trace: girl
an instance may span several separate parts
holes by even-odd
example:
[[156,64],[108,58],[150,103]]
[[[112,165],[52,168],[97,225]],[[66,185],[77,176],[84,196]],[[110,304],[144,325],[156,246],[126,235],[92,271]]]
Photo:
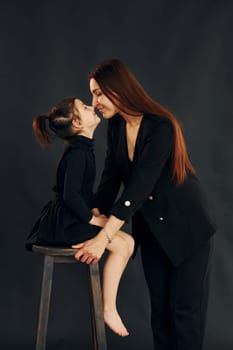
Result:
[[[106,160],[101,182],[98,188],[95,213],[103,213],[110,216],[103,230],[95,237],[82,245],[76,255],[77,260],[85,251],[86,261],[93,255],[100,258],[105,248],[104,231],[113,237],[125,222],[132,218],[132,229],[136,244],[141,246],[142,261],[151,301],[151,323],[154,339],[155,350],[201,350],[204,336],[206,310],[208,297],[210,264],[212,247],[212,239],[215,229],[207,199],[189,159],[185,141],[179,122],[171,112],[153,100],[146,92],[126,65],[116,59],[99,63],[90,74],[90,88],[93,98],[93,106],[97,108],[108,121],[108,146]],[[122,183],[125,189],[116,200],[117,194]]]
[[[37,244],[59,246],[67,246],[88,240],[96,236],[103,227],[100,235],[106,243],[105,247],[109,252],[103,271],[103,293],[104,319],[107,325],[116,333],[121,336],[127,336],[128,332],[121,320],[116,308],[116,301],[117,291],[120,279],[134,248],[134,242],[131,236],[119,230],[113,240],[104,229],[106,221],[106,216],[96,216],[93,209],[94,205],[93,186],[95,178],[95,160],[93,150],[93,134],[100,120],[92,107],[86,105],[79,99],[72,97],[61,100],[48,114],[37,116],[33,121],[33,130],[38,141],[43,145],[48,145],[51,141],[51,130],[55,136],[66,142],[67,147],[59,163],[56,178],[56,185],[54,189],[54,199],[48,202],[41,212],[40,216],[26,242],[26,248],[31,249],[32,244]],[[99,260],[94,254],[86,259],[84,255],[80,260],[87,263],[95,263]]]

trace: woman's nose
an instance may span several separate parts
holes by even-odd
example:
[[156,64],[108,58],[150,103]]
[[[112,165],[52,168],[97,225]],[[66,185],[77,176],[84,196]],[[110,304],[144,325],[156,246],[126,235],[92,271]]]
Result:
[[94,96],[93,95],[92,102],[92,106],[95,107],[97,106],[97,102],[98,102],[96,97]]

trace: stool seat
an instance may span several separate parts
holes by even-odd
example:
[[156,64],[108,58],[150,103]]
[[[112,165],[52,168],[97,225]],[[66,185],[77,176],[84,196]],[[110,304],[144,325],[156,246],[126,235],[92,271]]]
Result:
[[33,252],[44,254],[52,256],[74,256],[78,249],[73,248],[61,247],[53,246],[49,246],[35,245],[35,243],[32,247]]
[[[36,350],[46,350],[46,343],[48,323],[51,294],[53,275],[54,263],[78,263],[74,256],[78,249],[64,247],[36,245],[34,245],[32,247],[32,252],[44,255],[44,263],[41,293],[38,323],[36,341]],[[102,295],[100,283],[99,266],[98,264],[91,264],[87,265],[89,273],[89,296],[91,316],[92,325],[93,347],[94,350],[107,350],[106,336],[103,315]]]

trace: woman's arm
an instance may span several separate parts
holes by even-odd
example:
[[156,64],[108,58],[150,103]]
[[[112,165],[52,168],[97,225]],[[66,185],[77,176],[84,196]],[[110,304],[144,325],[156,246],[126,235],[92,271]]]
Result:
[[108,215],[109,211],[113,204],[119,191],[121,183],[121,178],[119,174],[119,170],[118,170],[116,165],[114,148],[113,133],[114,125],[112,120],[108,120],[107,141],[107,148],[105,162],[104,169],[102,173],[101,180],[97,190],[95,201],[95,205],[99,212]]
[[125,222],[111,215],[110,217],[102,230],[98,234],[96,237],[85,242],[71,246],[74,248],[80,248],[74,257],[82,262],[87,262],[88,264],[93,263],[97,263],[102,256],[108,244],[111,244],[111,242],[114,238],[114,236],[120,229]]
[[116,233],[122,226],[125,222],[129,220],[136,210],[138,210],[145,200],[150,194],[160,176],[165,164],[171,155],[172,147],[172,125],[166,121],[160,123],[154,130],[150,130],[149,134],[141,154],[139,155],[139,159],[132,172],[132,174],[121,196],[114,205],[111,211],[111,216],[104,227],[94,239],[88,241],[75,246],[73,247],[81,249],[76,254],[76,259],[83,261],[81,262],[95,263],[100,259],[109,241],[108,235],[112,239]]
[[159,179],[165,165],[172,153],[173,135],[173,127],[169,120],[162,121],[152,129],[148,130],[148,135],[138,157],[138,161],[134,165],[131,176],[120,197],[114,205],[109,213],[127,222],[130,220],[135,211],[139,209],[151,193],[156,183]]

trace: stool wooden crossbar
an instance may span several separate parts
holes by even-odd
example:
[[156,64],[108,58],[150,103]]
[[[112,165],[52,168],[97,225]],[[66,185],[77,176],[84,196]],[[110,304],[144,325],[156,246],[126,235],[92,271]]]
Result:
[[[73,257],[78,250],[70,248],[50,247],[46,246],[32,245],[32,252],[43,254],[44,256],[44,264],[42,281],[40,302],[36,342],[36,350],[46,350],[46,343],[48,324],[51,293],[53,277],[54,263],[74,263],[78,261]],[[88,264],[89,276],[89,295],[91,316],[93,343],[93,350],[107,350],[106,336],[103,315],[102,296],[100,283],[99,268],[98,264]]]

